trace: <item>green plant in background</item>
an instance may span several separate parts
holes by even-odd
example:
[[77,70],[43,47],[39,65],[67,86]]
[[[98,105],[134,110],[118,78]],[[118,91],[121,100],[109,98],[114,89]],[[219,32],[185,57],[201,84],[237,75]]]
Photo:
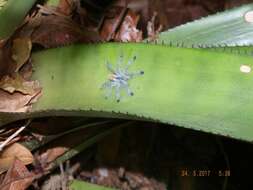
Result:
[[92,184],[77,180],[75,180],[71,183],[70,188],[73,190],[112,190],[114,189],[99,186],[97,185]]
[[4,0],[0,1],[0,40],[3,39],[8,38],[22,22],[24,19],[24,18],[36,1],[37,0],[27,0],[23,1],[17,0],[13,0],[3,1]]
[[253,45],[253,8],[253,4],[250,4],[239,7],[214,15],[195,21],[170,29],[167,31],[163,32],[159,35],[158,42],[166,44],[178,45],[191,48],[192,47],[208,48],[209,47],[219,47],[221,46],[226,47],[245,46],[249,46]]
[[191,22],[187,23],[160,33],[156,41],[157,44],[161,44],[178,47],[197,48],[206,49],[209,51],[214,51],[230,53],[236,54],[240,54],[252,56],[253,54],[253,50],[252,46],[253,40],[253,21],[252,17],[253,11],[253,4],[249,4],[219,13]]

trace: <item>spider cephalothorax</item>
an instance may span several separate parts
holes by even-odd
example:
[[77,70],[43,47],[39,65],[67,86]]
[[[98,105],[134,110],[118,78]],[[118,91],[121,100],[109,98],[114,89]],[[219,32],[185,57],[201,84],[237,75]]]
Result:
[[133,78],[137,76],[145,74],[144,73],[144,71],[133,72],[129,72],[129,68],[133,63],[136,59],[136,56],[135,56],[130,60],[128,62],[124,67],[123,62],[123,55],[120,55],[119,61],[117,63],[115,69],[113,68],[111,64],[107,61],[106,65],[108,70],[111,72],[108,78],[108,80],[104,83],[103,84],[101,88],[104,89],[106,89],[106,98],[107,98],[112,95],[112,90],[115,89],[115,97],[118,103],[119,102],[120,102],[121,97],[120,93],[122,89],[126,91],[129,96],[133,96],[135,94],[130,90],[129,86],[128,81]]

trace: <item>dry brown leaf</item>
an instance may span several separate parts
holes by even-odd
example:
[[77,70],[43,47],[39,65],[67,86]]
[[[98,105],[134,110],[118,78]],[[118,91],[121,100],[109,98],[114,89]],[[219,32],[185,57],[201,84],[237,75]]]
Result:
[[18,92],[11,94],[0,89],[0,112],[26,112],[31,108],[31,104],[35,102],[41,95],[41,89],[38,89],[35,94],[31,95],[25,95]]
[[31,38],[31,36],[35,29],[40,26],[42,16],[41,13],[34,13],[30,16],[27,16],[25,21],[24,21],[25,23],[21,29],[17,32],[16,33],[16,37],[19,38]]
[[0,40],[0,48],[2,48],[4,44],[5,40]]
[[43,167],[43,168],[47,168],[48,164],[49,164],[55,160],[57,158],[62,155],[70,149],[68,147],[64,147],[58,146],[59,147],[50,148],[41,154],[39,155],[38,159]]
[[63,14],[68,16],[72,14],[73,11],[76,6],[77,1],[69,0],[60,0],[59,4],[57,8],[57,10]]
[[[3,51],[1,47],[0,48],[0,63],[3,63],[4,60],[3,55]],[[2,70],[3,66],[1,66],[0,69],[0,78],[2,73],[1,71],[3,70],[3,68]]]
[[15,32],[9,39],[4,41],[0,41],[0,80],[2,76],[12,74],[18,71],[25,63],[29,59],[30,55],[31,48],[31,41],[30,39],[31,31],[26,31],[21,33],[24,27],[27,23],[27,20],[23,25],[18,28]]
[[116,41],[131,42],[141,42],[143,39],[142,35],[142,31],[141,31],[136,28],[139,21],[139,15],[135,14],[134,12],[129,9],[130,10],[128,10],[123,22],[122,23],[119,30],[116,34],[114,38]]
[[23,163],[23,162],[18,159],[15,159],[12,164],[7,173],[0,187],[1,190],[24,190],[28,188],[31,184],[34,178],[34,174],[30,173],[27,169]]
[[95,32],[87,29],[87,27],[83,28],[68,16],[65,15],[58,10],[58,8],[50,6],[46,6],[38,5],[39,9],[38,13],[34,14],[30,17],[27,18],[26,23],[22,28],[17,34],[17,38],[31,38],[32,43],[38,44],[46,48],[57,47],[65,45],[72,44],[78,42],[94,42],[101,41],[101,39],[98,32]]
[[65,17],[65,15],[60,12],[59,11],[57,7],[44,5],[39,5],[38,3],[37,7],[39,8],[38,14],[37,15],[43,16],[54,15],[61,16]]
[[32,46],[30,38],[32,31],[31,27],[29,28],[26,27],[26,30],[24,30],[25,26],[27,26],[27,21],[25,21],[15,32],[8,40],[1,42],[0,43],[0,52],[1,50],[0,57],[0,78],[5,75],[13,74],[14,72],[18,72],[20,69],[27,61],[29,59]]
[[36,29],[34,31],[32,37],[32,42],[35,43],[39,44],[46,48],[55,47],[57,47],[74,43],[79,42],[96,42],[101,40],[99,34],[93,31],[85,30],[81,29],[79,25],[69,18],[55,15],[50,15],[46,16],[43,16],[41,22],[40,26]]
[[105,14],[104,22],[103,23],[101,27],[100,34],[101,38],[106,41],[108,41],[112,39],[123,20],[125,15],[128,10],[128,9],[121,7],[111,7]]
[[14,62],[11,58],[11,45],[10,41],[9,41],[5,42],[5,43],[0,46],[2,46],[0,50],[0,78],[4,75],[12,73],[16,70],[15,69],[16,66]]
[[11,38],[4,42],[1,42],[0,57],[0,111],[5,112],[24,112],[28,111],[32,103],[40,97],[41,93],[41,89],[37,81],[29,81],[30,75],[31,77],[32,67],[27,66],[28,60],[30,56],[31,48],[31,41],[30,36],[33,30],[37,25],[39,23],[32,24],[29,29],[27,22],[19,28]]
[[147,28],[148,35],[148,39],[149,41],[153,41],[157,39],[159,34],[162,30],[162,25],[159,25],[159,26],[157,29],[155,24],[157,13],[158,12],[154,12],[153,16],[151,20],[152,21],[148,21]]
[[12,58],[15,62],[16,63],[16,67],[15,72],[18,72],[21,67],[26,63],[30,56],[32,47],[32,43],[30,38],[18,38],[13,40],[12,49]]
[[32,154],[31,153],[27,148],[22,145],[18,143],[14,143],[3,150],[0,154],[0,174],[6,171],[11,167],[13,163],[16,158],[20,160],[24,165],[27,165],[32,163],[34,159]]
[[1,44],[0,57],[0,112],[24,112],[28,111],[32,103],[40,97],[41,93],[41,89],[37,81],[28,81],[31,76],[32,68],[27,60],[29,59],[30,55],[31,48],[31,43],[30,36],[34,28],[38,27],[38,22],[31,24],[29,27],[26,20],[26,23],[20,27],[10,39]]
[[27,94],[32,95],[36,93],[38,88],[39,88],[39,84],[38,81],[25,81],[21,75],[17,73],[15,73],[10,77],[9,75],[5,76],[4,75],[0,81],[0,89],[1,89],[10,93],[19,92],[26,95]]
[[[53,141],[49,142],[51,143],[45,146],[38,152],[38,156],[35,157],[38,162],[43,169],[46,170],[50,169],[54,164],[55,159],[56,159],[64,154],[76,146],[84,142],[90,137],[96,134],[97,134],[98,130],[102,130],[99,128],[84,128],[61,136]],[[82,135],[79,134],[84,134]]]

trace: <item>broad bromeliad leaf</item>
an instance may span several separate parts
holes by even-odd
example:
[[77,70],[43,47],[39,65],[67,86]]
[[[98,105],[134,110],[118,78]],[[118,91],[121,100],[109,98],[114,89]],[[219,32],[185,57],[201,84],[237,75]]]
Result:
[[72,180],[74,181],[70,184],[70,188],[73,190],[115,190],[115,189],[104,187],[93,184],[78,180]]
[[33,55],[34,72],[33,78],[39,81],[42,86],[42,97],[33,106],[29,112],[12,113],[4,112],[0,113],[0,125],[27,117],[37,117],[57,115],[94,116],[157,121],[163,123],[174,124],[188,128],[227,136],[252,142],[253,137],[252,122],[252,107],[250,103],[253,99],[252,57],[193,49],[174,48],[165,46],[141,44],[98,44],[96,45],[79,45],[43,51]]
[[8,38],[14,31],[22,22],[24,18],[36,1],[36,0],[12,0],[8,0],[7,2],[1,10],[0,8],[0,40],[3,39]]
[[243,6],[214,15],[195,21],[173,28],[161,33],[158,38],[158,43],[170,44],[175,46],[194,47],[201,47],[201,48],[218,46],[248,46],[253,45],[253,4],[249,4]]

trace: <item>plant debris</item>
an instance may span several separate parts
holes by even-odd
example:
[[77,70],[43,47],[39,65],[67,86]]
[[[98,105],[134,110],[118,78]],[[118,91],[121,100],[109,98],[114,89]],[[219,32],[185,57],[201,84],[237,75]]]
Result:
[[34,180],[34,174],[30,173],[23,163],[19,159],[15,159],[11,167],[10,167],[1,184],[0,187],[1,190],[24,190],[31,185],[33,180]]
[[148,178],[139,173],[126,171],[124,168],[113,169],[105,168],[96,168],[98,169],[94,169],[94,171],[90,172],[81,172],[80,175],[81,179],[84,179],[89,182],[108,187],[112,187],[121,189],[122,190],[129,190],[133,189],[146,190],[166,190],[166,188],[165,184],[161,183],[156,180],[152,178]]
[[18,143],[14,143],[6,148],[1,152],[0,153],[0,174],[8,170],[11,166],[15,160],[15,159],[19,159],[24,165],[27,165],[32,163],[34,159],[33,156],[29,150],[25,147]]

